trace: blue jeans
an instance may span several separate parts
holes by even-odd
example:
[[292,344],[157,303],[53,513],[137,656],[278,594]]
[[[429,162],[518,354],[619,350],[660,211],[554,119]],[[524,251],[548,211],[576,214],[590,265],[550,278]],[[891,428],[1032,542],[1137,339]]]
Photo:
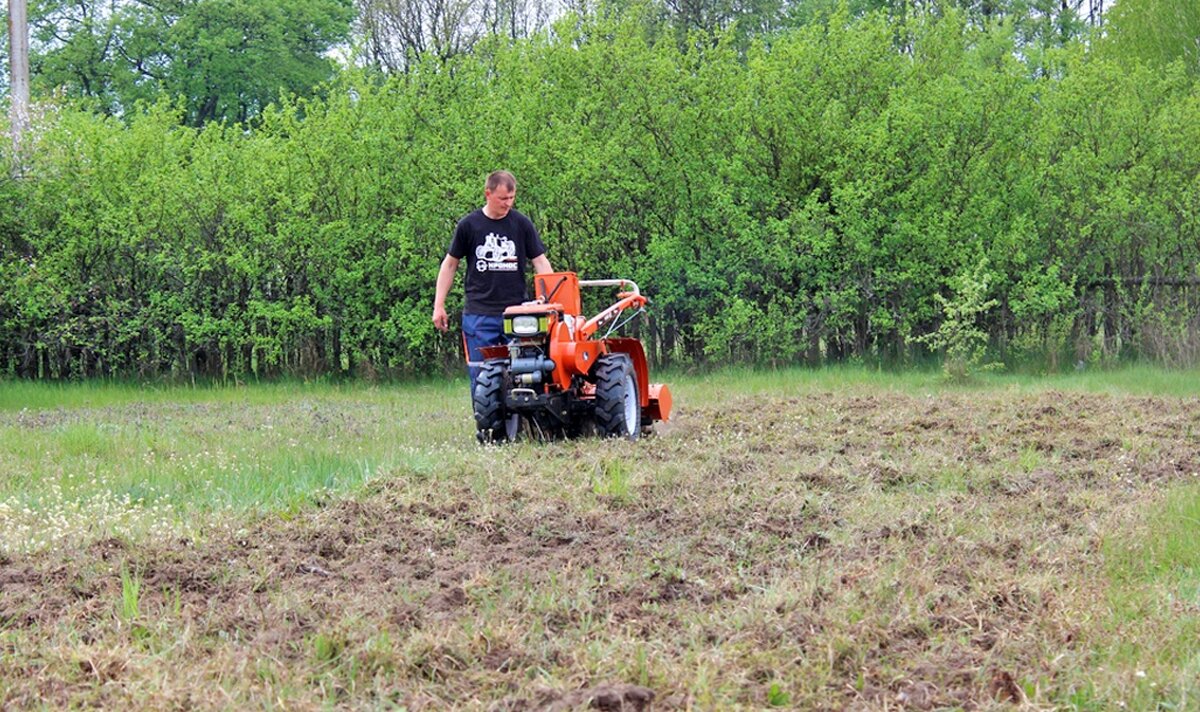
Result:
[[484,361],[480,348],[487,346],[498,345],[508,343],[503,331],[503,315],[489,315],[467,314],[462,315],[462,330],[470,382],[471,393],[473,398],[477,378]]

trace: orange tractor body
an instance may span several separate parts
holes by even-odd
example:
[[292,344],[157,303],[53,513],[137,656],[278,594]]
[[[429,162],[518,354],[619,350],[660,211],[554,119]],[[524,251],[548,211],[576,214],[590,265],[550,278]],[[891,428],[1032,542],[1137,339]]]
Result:
[[[604,436],[634,439],[651,430],[654,422],[669,420],[672,398],[666,385],[649,383],[648,365],[641,342],[634,338],[609,336],[626,310],[641,310],[648,301],[630,280],[580,281],[574,272],[538,274],[534,277],[535,299],[509,308],[504,313],[504,330],[509,344],[483,348],[484,363],[472,398],[480,441],[490,442],[514,438],[520,416],[528,423],[531,431],[543,436],[564,435],[568,437],[594,432]],[[620,287],[616,302],[589,319],[583,317],[581,287]],[[600,329],[608,327],[605,336],[596,337]]]

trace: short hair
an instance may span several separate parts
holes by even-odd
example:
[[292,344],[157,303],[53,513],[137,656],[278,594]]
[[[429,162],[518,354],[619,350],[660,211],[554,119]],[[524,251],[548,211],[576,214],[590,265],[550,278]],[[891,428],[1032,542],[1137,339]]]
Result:
[[512,173],[505,170],[498,170],[491,173],[487,178],[485,185],[486,191],[493,191],[502,186],[514,191],[516,190],[516,180]]

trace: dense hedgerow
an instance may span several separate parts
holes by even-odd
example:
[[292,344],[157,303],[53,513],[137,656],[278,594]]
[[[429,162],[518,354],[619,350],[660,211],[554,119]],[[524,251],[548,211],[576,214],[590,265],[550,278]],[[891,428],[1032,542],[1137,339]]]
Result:
[[1072,47],[1027,61],[1002,29],[980,31],[954,17],[897,25],[877,16],[856,20],[837,14],[827,22],[772,36],[743,52],[718,38],[660,39],[635,19],[573,18],[536,40],[488,44],[448,61],[422,60],[395,77],[348,71],[319,100],[283,101],[250,126],[183,127],[172,107],[158,104],[116,121],[61,106],[45,106],[19,180],[0,180],[0,373],[37,377],[357,373],[367,375],[438,371],[460,358],[457,340],[436,334],[430,321],[434,277],[456,218],[482,202],[482,177],[496,166],[513,170],[520,181],[519,206],[540,226],[554,266],[591,277],[632,276],[654,300],[638,331],[656,361],[784,363],[852,358],[911,358],[941,325],[963,280],[986,282],[975,324],[1001,359],[1097,360],[1138,355],[1168,363],[1194,363],[1200,356],[1200,91],[1182,68],[1152,69]]

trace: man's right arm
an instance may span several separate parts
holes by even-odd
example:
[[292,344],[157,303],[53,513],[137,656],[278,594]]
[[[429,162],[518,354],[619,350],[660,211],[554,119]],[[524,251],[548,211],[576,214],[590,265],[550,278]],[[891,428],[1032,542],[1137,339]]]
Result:
[[436,282],[432,320],[437,329],[444,332],[448,330],[449,326],[448,316],[445,309],[445,302],[453,283],[460,260],[447,254],[441,264]]

